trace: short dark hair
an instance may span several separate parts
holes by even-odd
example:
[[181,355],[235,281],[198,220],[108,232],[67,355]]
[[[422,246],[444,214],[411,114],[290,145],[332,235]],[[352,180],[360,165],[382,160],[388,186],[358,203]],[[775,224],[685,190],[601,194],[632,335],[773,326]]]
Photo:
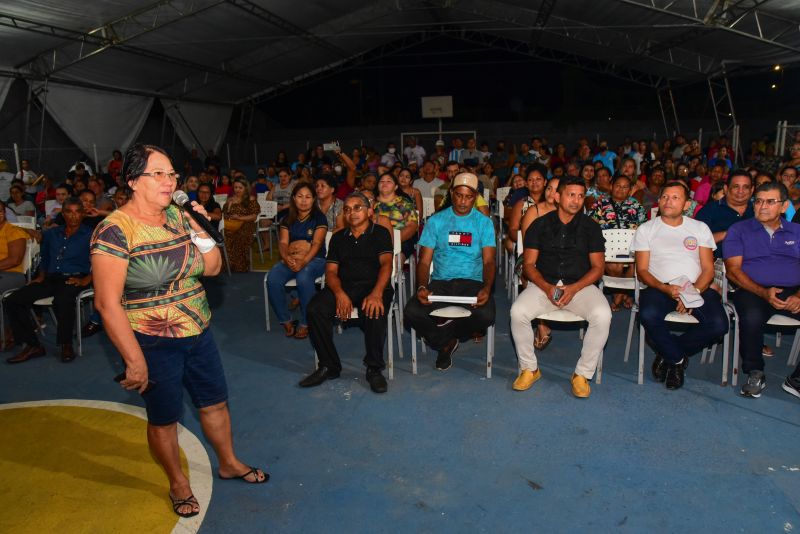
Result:
[[760,192],[766,192],[775,190],[779,191],[780,197],[781,202],[785,202],[789,197],[788,190],[785,185],[781,182],[777,181],[773,181],[764,183],[757,188],[755,192],[756,194]]
[[631,186],[632,184],[633,186],[633,179],[625,175],[619,174],[612,179],[612,185],[616,183],[618,181],[622,179],[627,180]]
[[605,172],[607,172],[611,177],[613,174],[611,170],[611,169],[603,165],[600,166],[600,167],[595,170],[595,175],[596,175],[602,171]]
[[728,181],[729,185],[734,178],[739,176],[748,178],[752,187],[753,183],[753,178],[750,174],[746,169],[736,169],[729,174]]
[[85,189],[80,192],[79,197],[85,194],[91,194],[96,200],[97,196],[91,189]]
[[73,196],[69,196],[62,204],[62,210],[69,206],[73,205],[78,206],[79,210],[83,212],[83,205],[82,201],[78,198]]
[[314,179],[315,186],[318,181],[323,181],[330,187],[335,190],[338,186],[336,179],[332,176],[328,174],[322,174],[318,176]]
[[663,185],[660,191],[659,196],[663,196],[665,190],[669,188],[675,187],[679,187],[683,190],[686,201],[690,199],[690,190],[684,182],[677,180],[673,180],[668,182]]
[[560,180],[557,190],[561,194],[567,186],[575,185],[580,186],[586,190],[586,186],[585,182],[582,178],[573,176],[567,176]]
[[548,174],[547,167],[541,163],[535,162],[530,164],[527,168],[526,175],[526,179],[529,178],[532,173],[537,172],[547,181]]
[[371,207],[371,202],[365,194],[360,191],[354,191],[349,193],[344,200],[345,204],[349,200],[354,198],[359,200],[363,202],[366,207]]

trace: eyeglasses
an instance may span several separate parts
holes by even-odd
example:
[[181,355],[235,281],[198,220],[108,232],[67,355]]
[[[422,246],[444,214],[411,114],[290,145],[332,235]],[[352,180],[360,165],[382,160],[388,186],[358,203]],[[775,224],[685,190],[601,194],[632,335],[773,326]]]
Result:
[[771,198],[773,199],[770,199],[756,198],[754,201],[754,205],[758,206],[764,204],[765,204],[770,207],[772,207],[776,205],[784,202],[783,200]]
[[144,173],[140,174],[143,176],[147,176],[155,178],[160,181],[166,178],[172,181],[176,181],[177,182],[181,175],[173,171],[168,173],[164,171],[153,171],[155,172]]
[[347,206],[343,207],[343,213],[348,214],[352,212],[357,213],[359,213],[364,210],[368,207],[360,204],[350,207],[352,206]]

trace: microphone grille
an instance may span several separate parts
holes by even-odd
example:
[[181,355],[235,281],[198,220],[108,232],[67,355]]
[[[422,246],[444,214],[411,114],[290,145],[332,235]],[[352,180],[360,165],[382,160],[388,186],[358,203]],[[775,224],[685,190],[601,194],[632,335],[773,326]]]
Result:
[[175,190],[172,196],[173,201],[177,204],[181,206],[189,201],[189,197],[184,191],[180,190]]

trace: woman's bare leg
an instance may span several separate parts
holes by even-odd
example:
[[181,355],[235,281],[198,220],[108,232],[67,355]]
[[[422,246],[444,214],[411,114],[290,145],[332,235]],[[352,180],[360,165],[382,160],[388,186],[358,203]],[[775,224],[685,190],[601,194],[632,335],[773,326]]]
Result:
[[[171,496],[177,499],[185,499],[193,494],[188,479],[181,469],[179,448],[177,434],[177,422],[169,425],[154,425],[148,424],[147,431],[148,443],[151,451],[165,471],[169,480]],[[195,504],[186,504],[179,507],[177,511],[183,514],[199,511],[199,506]]]
[[[201,425],[204,433],[215,450],[219,461],[219,475],[226,478],[237,477],[249,471],[250,467],[239,460],[234,453],[229,411],[226,402],[199,409]],[[264,473],[251,474],[245,478],[249,483],[264,480]]]

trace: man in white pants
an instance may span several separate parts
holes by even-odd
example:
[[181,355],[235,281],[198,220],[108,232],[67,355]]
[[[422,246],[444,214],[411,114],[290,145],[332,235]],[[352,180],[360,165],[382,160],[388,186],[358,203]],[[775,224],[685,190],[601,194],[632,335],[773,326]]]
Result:
[[540,315],[559,309],[567,310],[586,319],[589,324],[583,343],[581,354],[571,379],[572,391],[576,397],[583,398],[590,396],[589,380],[593,377],[599,357],[607,341],[611,319],[611,312],[608,302],[598,287],[594,285],[602,276],[604,271],[605,242],[599,225],[582,212],[586,189],[584,181],[577,177],[568,177],[560,182],[556,199],[558,209],[538,218],[528,229],[524,238],[524,275],[531,282],[514,303],[511,309],[511,329],[519,361],[520,373],[513,385],[514,390],[521,391],[529,389],[541,376],[534,350],[534,333],[530,322]]

